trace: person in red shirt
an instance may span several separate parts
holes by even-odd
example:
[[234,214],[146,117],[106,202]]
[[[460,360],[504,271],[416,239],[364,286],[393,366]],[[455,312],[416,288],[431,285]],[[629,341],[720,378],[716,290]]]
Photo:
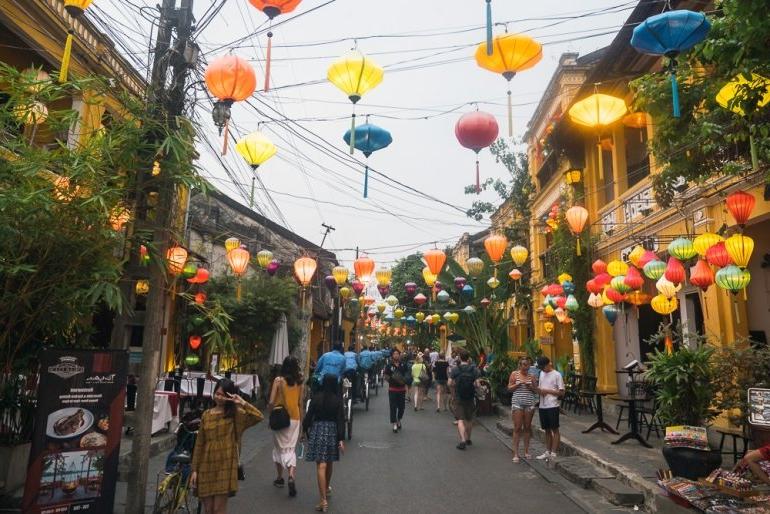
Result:
[[747,452],[743,458],[739,460],[734,469],[736,470],[748,468],[757,479],[766,484],[770,484],[770,478],[760,465],[760,461],[770,461],[770,443],[758,449]]

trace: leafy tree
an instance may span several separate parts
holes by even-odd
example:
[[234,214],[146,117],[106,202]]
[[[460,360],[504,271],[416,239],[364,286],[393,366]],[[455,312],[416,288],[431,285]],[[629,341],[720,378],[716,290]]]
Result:
[[430,296],[430,292],[424,282],[422,271],[425,266],[423,262],[421,253],[414,253],[398,260],[396,264],[392,267],[391,288],[391,294],[397,297],[401,305],[413,305],[412,298],[406,292],[404,288],[404,284],[411,282],[418,284],[418,290],[427,296]]

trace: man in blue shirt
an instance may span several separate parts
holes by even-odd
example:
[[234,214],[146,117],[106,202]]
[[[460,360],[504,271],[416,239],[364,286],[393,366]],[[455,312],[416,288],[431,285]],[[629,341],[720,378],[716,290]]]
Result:
[[351,344],[348,349],[344,354],[345,362],[345,368],[343,374],[343,376],[349,380],[352,386],[353,396],[354,403],[356,402],[358,394],[358,381],[357,370],[358,368],[357,355],[355,351],[355,347]]
[[364,347],[364,348],[360,353],[358,359],[358,363],[362,370],[366,371],[370,371],[376,359],[376,352],[370,351],[368,347]]
[[318,384],[322,383],[323,377],[327,374],[329,374],[337,377],[339,382],[340,381],[345,369],[346,360],[342,353],[343,347],[341,343],[337,343],[333,347],[332,351],[323,354],[318,361],[315,374],[318,378]]

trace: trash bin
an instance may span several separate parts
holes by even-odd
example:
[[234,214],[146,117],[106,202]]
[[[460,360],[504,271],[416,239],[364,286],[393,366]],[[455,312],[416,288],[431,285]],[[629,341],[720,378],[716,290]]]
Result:
[[492,403],[493,402],[490,382],[486,379],[480,379],[479,382],[480,386],[477,392],[477,414],[481,416],[488,416],[493,414]]

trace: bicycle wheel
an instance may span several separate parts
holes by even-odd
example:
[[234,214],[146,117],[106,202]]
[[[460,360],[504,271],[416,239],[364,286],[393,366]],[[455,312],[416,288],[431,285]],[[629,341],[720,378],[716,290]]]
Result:
[[346,422],[347,428],[347,438],[349,441],[352,437],[353,416],[352,407],[352,401],[348,399],[347,404],[347,424]]
[[368,379],[364,386],[364,390],[365,410],[368,411],[369,409],[369,399],[370,401],[369,392],[369,386]]
[[158,485],[155,499],[153,507],[153,514],[174,514],[175,510],[178,488],[182,475],[178,472],[174,472],[163,478]]

